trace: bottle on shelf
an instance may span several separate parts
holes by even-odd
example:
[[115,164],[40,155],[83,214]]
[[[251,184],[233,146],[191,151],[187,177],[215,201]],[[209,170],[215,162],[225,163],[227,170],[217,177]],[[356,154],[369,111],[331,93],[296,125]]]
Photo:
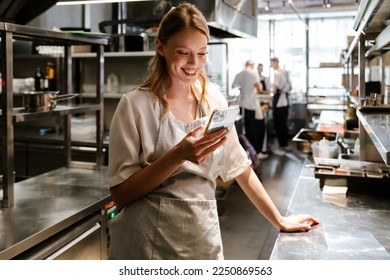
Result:
[[34,77],[35,81],[35,91],[40,91],[44,90],[44,77],[43,75],[40,67],[37,67],[36,72]]
[[46,68],[46,74],[45,85],[45,89],[48,90],[52,91],[56,90],[55,76],[55,72],[54,63],[52,62],[48,62]]

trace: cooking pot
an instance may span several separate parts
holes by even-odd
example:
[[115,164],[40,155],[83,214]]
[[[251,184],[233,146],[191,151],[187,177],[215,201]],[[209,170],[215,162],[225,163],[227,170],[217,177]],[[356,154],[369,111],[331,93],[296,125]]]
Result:
[[49,111],[55,108],[57,104],[57,101],[70,99],[78,95],[76,94],[67,94],[59,95],[59,91],[37,91],[35,92],[29,92],[23,93],[23,105],[26,111],[31,112],[38,112]]

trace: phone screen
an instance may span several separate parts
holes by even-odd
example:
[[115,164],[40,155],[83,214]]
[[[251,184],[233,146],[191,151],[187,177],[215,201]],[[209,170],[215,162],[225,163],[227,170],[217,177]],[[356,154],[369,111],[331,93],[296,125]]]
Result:
[[215,109],[212,114],[209,120],[208,124],[206,128],[205,133],[211,133],[224,128],[230,130],[234,124],[236,119],[239,112],[239,107],[237,106],[230,106],[230,107]]

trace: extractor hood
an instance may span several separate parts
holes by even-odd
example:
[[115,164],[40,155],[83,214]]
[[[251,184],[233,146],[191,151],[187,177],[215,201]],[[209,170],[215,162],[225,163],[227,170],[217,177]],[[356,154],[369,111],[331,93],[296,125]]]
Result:
[[26,24],[56,4],[58,0],[41,0],[37,1],[29,0],[0,0],[0,21],[12,22],[18,24],[22,24],[22,25]]
[[216,37],[257,37],[257,0],[217,0],[207,1],[197,0],[195,1],[188,1],[194,3],[202,12],[206,18],[212,35]]
[[[207,1],[201,0],[186,1],[192,3],[204,14],[209,26],[212,37],[227,38],[242,37],[246,38],[257,37],[257,0],[209,0]],[[173,0],[169,1],[162,0],[158,1],[149,1],[127,2],[127,18],[126,23],[140,26],[151,25],[152,22],[157,25],[169,7],[176,6],[183,2],[182,0]]]

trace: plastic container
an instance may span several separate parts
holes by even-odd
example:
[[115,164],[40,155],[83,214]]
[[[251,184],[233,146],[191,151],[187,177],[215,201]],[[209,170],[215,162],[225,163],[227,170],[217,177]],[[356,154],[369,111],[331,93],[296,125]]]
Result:
[[319,157],[324,158],[328,158],[330,157],[329,148],[329,140],[328,140],[324,137],[323,139],[319,141]]
[[72,117],[71,122],[71,133],[72,137],[92,136],[96,135],[96,118],[92,116],[85,116],[83,117]]
[[119,79],[117,75],[113,73],[112,73],[108,75],[107,80],[107,92],[110,93],[118,93],[119,91]]
[[[331,141],[329,143],[329,158],[338,158],[338,157],[340,153],[340,148],[338,144],[338,143]],[[314,142],[311,144],[311,148],[313,156],[317,158],[320,157],[319,154],[319,142]]]
[[359,155],[360,153],[360,141],[359,137],[358,137],[355,142],[353,151],[354,155]]

